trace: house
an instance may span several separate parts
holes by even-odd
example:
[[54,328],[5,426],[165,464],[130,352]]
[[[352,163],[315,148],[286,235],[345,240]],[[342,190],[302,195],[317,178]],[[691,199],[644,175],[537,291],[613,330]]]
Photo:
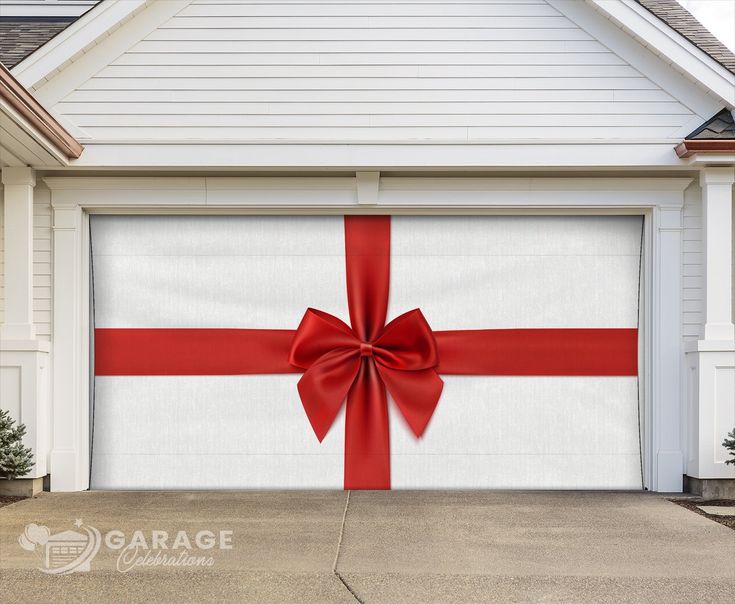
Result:
[[[377,440],[391,445],[392,482],[346,481],[343,485],[430,488],[609,488],[732,494],[735,474],[720,443],[735,424],[735,335],[733,329],[733,183],[735,179],[735,57],[673,0],[509,0],[373,3],[365,1],[103,0],[57,32],[27,18],[25,36],[46,42],[31,52],[7,43],[13,67],[2,73],[3,290],[1,399],[28,428],[27,442],[36,454],[35,478],[48,475],[54,492],[98,488],[340,488],[344,459],[369,474],[360,422],[383,422]],[[321,390],[305,416],[296,389],[297,375],[261,375],[297,371],[283,351],[308,306],[348,319],[344,252],[352,237],[378,258],[391,246],[389,319],[418,305],[430,326],[411,333],[438,345],[438,358],[418,368],[444,380],[444,391],[421,419],[384,404],[318,418]],[[349,348],[361,369],[380,365],[379,339],[362,335]],[[391,395],[413,405],[420,389],[387,385]],[[271,344],[284,356],[266,369]],[[341,216],[391,216],[390,220],[345,220]],[[460,344],[451,347],[452,330],[464,330]],[[470,341],[470,330],[484,330],[480,344]]]

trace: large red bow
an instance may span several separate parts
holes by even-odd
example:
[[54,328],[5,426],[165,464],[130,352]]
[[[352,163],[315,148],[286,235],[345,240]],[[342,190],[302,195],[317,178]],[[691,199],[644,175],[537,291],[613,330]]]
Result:
[[380,388],[379,384],[365,385],[364,380],[374,380],[377,376],[388,391],[416,436],[422,435],[432,415],[441,394],[443,383],[435,369],[438,363],[438,352],[430,327],[419,309],[412,310],[391,321],[373,342],[363,342],[347,324],[330,314],[310,308],[306,312],[295,334],[289,357],[290,364],[306,370],[298,384],[298,390],[306,413],[319,440],[323,441],[349,391]]

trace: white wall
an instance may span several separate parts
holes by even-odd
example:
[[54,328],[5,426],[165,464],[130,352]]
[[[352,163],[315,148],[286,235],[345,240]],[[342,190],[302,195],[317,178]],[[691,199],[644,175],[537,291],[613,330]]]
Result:
[[50,202],[50,192],[44,184],[40,183],[35,187],[34,200],[33,234],[34,238],[33,279],[33,317],[37,337],[42,340],[50,340],[52,332],[52,287],[52,231],[51,227],[52,213]]
[[685,341],[695,341],[703,337],[704,303],[704,274],[702,242],[703,238],[702,223],[702,202],[701,189],[696,182],[686,189],[684,196],[683,225],[683,248],[682,261],[683,265],[682,292],[682,331]]
[[365,1],[259,1],[225,2],[195,0],[68,94],[53,109],[82,130],[79,134],[98,140],[275,140],[464,140],[558,138],[670,138],[694,119],[694,113],[543,0],[421,3],[411,0],[375,5]]
[[[52,299],[51,278],[52,264],[51,215],[50,192],[44,184],[40,183],[36,187],[34,193],[34,238],[33,247],[34,251],[33,266],[33,318],[38,339],[49,341],[52,333],[51,309]],[[0,185],[0,324],[4,319],[4,271],[5,262],[11,260],[5,257],[4,246],[4,211],[3,190]]]

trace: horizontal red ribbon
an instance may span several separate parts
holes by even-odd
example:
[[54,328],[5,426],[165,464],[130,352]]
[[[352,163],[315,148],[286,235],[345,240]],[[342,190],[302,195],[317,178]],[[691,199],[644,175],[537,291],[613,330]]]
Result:
[[[438,374],[529,376],[540,375],[575,376],[637,376],[638,333],[636,328],[575,328],[537,329],[518,329],[434,331],[439,355]],[[224,375],[290,373],[300,373],[304,370],[289,364],[289,352],[296,330],[192,328],[96,328],[95,333],[95,374],[99,376],[124,375]]]

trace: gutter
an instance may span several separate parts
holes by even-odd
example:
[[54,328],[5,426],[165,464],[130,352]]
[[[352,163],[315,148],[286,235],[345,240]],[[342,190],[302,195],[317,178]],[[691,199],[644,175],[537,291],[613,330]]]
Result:
[[688,158],[698,153],[716,153],[735,154],[735,139],[686,139],[676,146],[675,150],[679,158]]
[[69,159],[77,159],[83,151],[83,146],[57,122],[53,116],[20,84],[6,67],[0,64],[0,97],[7,102],[10,106],[27,120],[35,129],[47,139],[49,143]]

